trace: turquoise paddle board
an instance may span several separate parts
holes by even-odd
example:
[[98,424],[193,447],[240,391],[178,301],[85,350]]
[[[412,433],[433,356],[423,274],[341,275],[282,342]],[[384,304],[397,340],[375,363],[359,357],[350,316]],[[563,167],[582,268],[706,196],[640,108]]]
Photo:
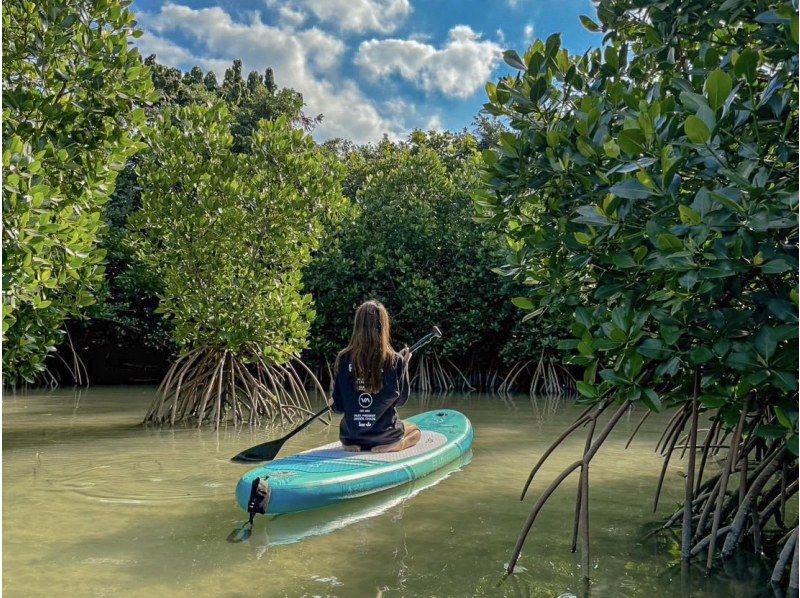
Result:
[[407,419],[421,429],[421,439],[414,447],[394,453],[349,452],[344,450],[339,442],[275,460],[245,473],[236,486],[236,500],[239,507],[246,511],[253,480],[257,477],[267,481],[271,491],[267,514],[298,512],[337,504],[344,500],[377,492],[407,483],[432,473],[462,456],[469,450],[473,439],[473,430],[470,421],[460,412],[445,409],[426,412]]
[[299,542],[309,538],[329,534],[354,524],[382,515],[443,481],[470,463],[473,451],[468,451],[457,459],[428,475],[405,484],[383,491],[341,502],[328,508],[312,510],[292,515],[278,514],[270,517],[265,525],[255,526],[247,543],[257,558],[262,558],[269,548]]

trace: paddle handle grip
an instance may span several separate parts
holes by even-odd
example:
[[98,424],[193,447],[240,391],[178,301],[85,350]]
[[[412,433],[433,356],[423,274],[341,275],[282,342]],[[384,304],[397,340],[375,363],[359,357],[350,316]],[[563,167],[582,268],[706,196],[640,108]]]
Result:
[[429,333],[421,338],[416,342],[409,348],[409,352],[413,352],[419,349],[424,346],[430,342],[435,338],[442,336],[437,327],[435,332]]

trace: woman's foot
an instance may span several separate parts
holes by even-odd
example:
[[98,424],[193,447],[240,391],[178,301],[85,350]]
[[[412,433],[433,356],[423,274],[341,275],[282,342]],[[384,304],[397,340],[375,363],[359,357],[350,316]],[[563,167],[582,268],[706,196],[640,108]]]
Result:
[[421,438],[421,432],[415,424],[404,422],[405,430],[404,437],[399,441],[393,444],[373,447],[370,452],[376,453],[397,452],[415,446]]

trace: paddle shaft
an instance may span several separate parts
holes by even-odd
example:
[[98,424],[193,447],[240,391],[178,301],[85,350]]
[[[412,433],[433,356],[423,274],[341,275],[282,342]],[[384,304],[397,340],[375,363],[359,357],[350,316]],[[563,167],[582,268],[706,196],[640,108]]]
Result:
[[[330,409],[330,405],[327,405],[295,429],[282,438],[280,439],[282,444],[304,429],[314,421],[314,420],[322,415]],[[412,353],[432,341],[433,339],[442,336],[438,331],[429,333],[420,339],[409,348],[409,352]]]

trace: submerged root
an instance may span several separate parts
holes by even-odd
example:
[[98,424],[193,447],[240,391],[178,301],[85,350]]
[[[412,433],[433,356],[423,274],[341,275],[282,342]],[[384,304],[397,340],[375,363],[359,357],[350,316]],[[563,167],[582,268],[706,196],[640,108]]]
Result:
[[531,396],[574,396],[577,391],[575,378],[554,356],[546,354],[543,348],[538,358],[525,359],[517,361],[503,378],[494,390],[501,393],[520,392],[525,392]]
[[435,391],[441,392],[454,391],[471,391],[477,389],[474,383],[451,359],[442,360],[434,350],[430,355],[422,355],[413,362],[414,371],[411,377],[411,388],[424,393]]
[[[785,580],[788,567],[790,588],[797,584],[797,522],[787,525],[784,521],[787,502],[798,493],[798,459],[786,447],[785,439],[764,438],[757,433],[761,426],[775,424],[774,416],[751,397],[746,401],[735,427],[727,425],[719,414],[710,420],[708,428],[700,428],[700,374],[697,370],[691,399],[677,408],[656,445],[656,452],[664,456],[664,462],[655,493],[654,504],[656,508],[670,460],[685,459],[686,467],[683,505],[660,526],[645,537],[664,531],[678,541],[685,564],[710,570],[717,558],[728,559],[741,547],[760,555],[780,553],[773,575],[774,582]],[[587,409],[545,450],[532,469],[524,485],[521,500],[525,497],[541,467],[567,438],[582,427],[588,428],[582,457],[564,469],[539,495],[519,535],[507,569],[508,574],[513,572],[526,539],[542,509],[555,491],[576,470],[580,472],[576,497],[572,535],[572,552],[580,550],[582,575],[587,577],[589,546],[588,526],[589,466],[594,455],[631,405],[628,401],[616,410],[597,435],[599,417],[614,402],[609,398],[602,398]],[[707,465],[720,450],[725,450],[719,471],[709,475]],[[637,423],[626,445],[626,449],[649,416],[647,411]],[[505,378],[506,388],[526,364],[521,364]]]
[[592,440],[597,419],[610,404],[611,400],[604,400],[594,413],[589,413],[590,409],[581,414],[573,425],[551,445],[532,471],[523,491],[523,498],[535,475],[545,460],[561,443],[570,434],[581,425],[591,424],[589,433],[582,458],[565,468],[548,487],[544,490],[535,504],[520,533],[507,568],[509,574],[513,572],[522,550],[525,541],[539,513],[553,493],[569,475],[577,469],[581,469],[576,510],[577,527],[581,540],[583,571],[584,578],[588,577],[588,554],[589,540],[588,517],[588,469],[592,459],[619,421],[631,406],[631,401],[624,402],[612,416],[598,435],[596,439]]
[[157,394],[144,419],[144,423],[173,424],[180,421],[193,421],[199,426],[210,422],[216,429],[224,421],[231,419],[237,424],[259,425],[263,421],[277,418],[292,421],[313,413],[304,378],[313,378],[322,395],[326,394],[314,375],[299,359],[287,355],[287,363],[269,365],[255,347],[235,355],[229,351],[204,347],[193,350],[179,358],[171,367],[158,389]]
[[[768,441],[755,434],[760,426],[771,423],[767,410],[761,409],[752,412],[748,409],[752,401],[747,401],[735,427],[724,432],[720,416],[713,418],[702,444],[696,441],[697,430],[693,412],[689,434],[687,471],[685,505],[671,516],[656,532],[669,530],[680,523],[682,528],[681,549],[685,561],[703,556],[706,570],[710,570],[717,558],[730,559],[741,544],[758,555],[763,555],[765,541],[777,552],[791,541],[789,534],[779,539],[774,528],[785,530],[782,513],[787,500],[797,493],[797,458],[788,453],[782,440]],[[658,444],[665,457],[665,465],[676,448],[674,442],[687,422],[687,411],[693,404],[688,403],[674,415]],[[708,458],[719,451],[721,446],[728,451],[719,473],[704,480],[703,474]],[[699,470],[695,472],[694,456],[697,452],[700,458]],[[787,561],[778,568],[782,577]],[[773,518],[776,526],[767,528]],[[787,553],[780,553],[788,559]]]

